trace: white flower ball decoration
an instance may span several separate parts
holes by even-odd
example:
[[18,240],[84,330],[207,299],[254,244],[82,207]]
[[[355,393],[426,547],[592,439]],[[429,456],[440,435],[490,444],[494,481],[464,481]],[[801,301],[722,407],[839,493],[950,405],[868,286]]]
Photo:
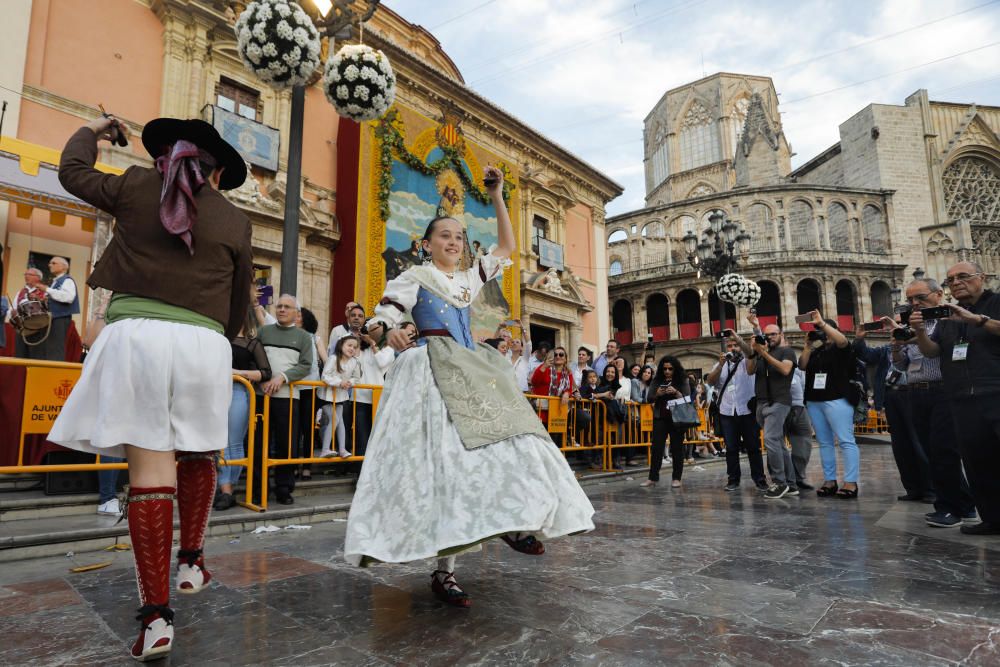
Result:
[[274,88],[281,89],[306,84],[320,64],[321,41],[319,33],[308,14],[297,4],[288,0],[253,0],[238,17],[235,26],[238,50],[246,67],[260,79]]
[[718,297],[724,301],[749,307],[756,305],[761,297],[761,289],[757,283],[747,279],[740,274],[730,273],[720,278],[716,286]]
[[340,115],[348,117],[358,122],[378,119],[384,116],[394,102],[396,90],[396,79],[388,59],[382,52],[363,45],[349,45],[342,48],[326,62],[323,77],[323,85],[327,98]]

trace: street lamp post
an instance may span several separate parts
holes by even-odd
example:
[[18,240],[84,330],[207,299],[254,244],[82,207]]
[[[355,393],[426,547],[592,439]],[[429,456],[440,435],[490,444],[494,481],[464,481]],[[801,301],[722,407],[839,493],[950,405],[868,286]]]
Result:
[[[727,219],[722,211],[714,210],[709,218],[709,226],[704,231],[700,242],[695,233],[689,230],[683,239],[689,263],[700,273],[710,276],[717,281],[721,277],[738,269],[741,263],[746,261],[749,254],[751,236],[739,225]],[[724,324],[726,320],[725,303],[721,298],[717,298],[718,303],[720,332],[725,328]],[[721,345],[725,350],[725,341]]]
[[[298,252],[298,242],[301,199],[301,167],[304,115],[305,86],[293,86],[291,94],[289,145],[287,167],[287,178],[283,228],[280,287],[280,293],[297,294]],[[313,0],[313,4],[321,10],[322,18],[316,23],[321,36],[330,38],[328,48],[332,53],[335,38],[348,39],[351,35],[351,26],[356,23],[360,25],[372,17],[381,0],[365,0],[361,3],[363,10],[356,13],[350,3],[339,0],[332,3]]]

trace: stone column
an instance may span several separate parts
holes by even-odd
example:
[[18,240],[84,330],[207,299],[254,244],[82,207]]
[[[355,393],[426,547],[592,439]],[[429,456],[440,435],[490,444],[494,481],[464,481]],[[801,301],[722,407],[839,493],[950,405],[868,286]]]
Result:
[[701,332],[702,336],[712,336],[711,322],[712,316],[709,307],[709,288],[699,290],[702,294],[700,300],[701,322]]
[[679,320],[676,301],[677,292],[672,293],[674,294],[667,293],[666,295],[668,299],[669,307],[671,312],[668,314],[669,332],[670,330],[669,338],[673,341],[680,340]]
[[787,275],[783,275],[781,278],[782,296],[782,322],[785,328],[791,329],[795,328],[794,317],[798,314],[798,309],[796,291],[796,281],[793,276]]
[[836,299],[834,277],[825,274],[822,281],[823,291],[823,297],[822,312],[824,317],[836,320]]
[[854,218],[853,221],[856,226],[857,232],[857,252],[865,252],[865,236],[863,226],[859,218]]
[[185,26],[176,15],[169,13],[159,17],[164,24],[163,41],[163,70],[160,109],[161,116],[180,118],[187,117],[189,70],[189,56],[190,46],[185,35]]
[[870,294],[870,288],[864,278],[860,277],[856,277],[858,293],[858,306],[859,310],[858,317],[859,321],[864,322],[870,321],[874,318]]
[[782,250],[791,250],[793,245],[791,237],[790,224],[787,216],[778,216],[779,223],[783,226],[784,230],[785,246]]
[[[200,117],[201,108],[205,103],[206,71],[206,63],[209,48],[208,33],[211,27],[196,19],[192,27],[192,35],[188,43],[189,52],[188,109],[184,117],[191,118]],[[215,103],[215,98],[209,98],[210,102]]]
[[826,216],[820,215],[817,218],[824,250],[831,250],[831,246],[829,224]]

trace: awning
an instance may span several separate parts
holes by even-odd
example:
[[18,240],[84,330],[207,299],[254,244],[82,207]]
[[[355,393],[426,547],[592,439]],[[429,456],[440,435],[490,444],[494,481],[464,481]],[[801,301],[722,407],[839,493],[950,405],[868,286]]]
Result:
[[[85,231],[93,231],[98,209],[68,193],[58,181],[58,166],[62,152],[57,150],[8,137],[0,137],[0,199],[16,204],[18,218],[29,218],[34,208],[50,211],[50,224],[64,227],[67,214],[83,218],[82,226]],[[106,173],[121,174],[125,170],[98,162],[95,168]]]

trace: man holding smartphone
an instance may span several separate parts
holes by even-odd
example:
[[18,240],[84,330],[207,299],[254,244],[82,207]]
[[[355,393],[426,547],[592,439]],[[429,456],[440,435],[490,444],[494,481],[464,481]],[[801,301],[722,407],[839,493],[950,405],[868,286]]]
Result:
[[764,493],[765,499],[778,499],[788,495],[799,495],[791,453],[785,445],[784,425],[791,408],[791,386],[796,360],[795,352],[786,345],[781,329],[773,324],[766,327],[763,334],[759,334],[760,328],[756,315],[751,314],[748,318],[755,331],[754,339],[747,357],[747,372],[755,376],[755,395],[757,399],[756,417],[758,423],[762,426],[769,471],[772,483]]
[[751,477],[760,490],[767,490],[760,444],[760,428],[748,405],[754,396],[754,379],[747,371],[747,362],[741,351],[741,339],[735,332],[727,330],[726,353],[720,356],[719,361],[708,374],[707,383],[716,387],[716,391],[724,442],[726,447],[727,477],[726,491],[738,491],[741,480],[740,451],[742,447],[747,454]]
[[940,360],[943,392],[937,398],[945,397],[954,422],[958,446],[970,488],[983,523],[961,525],[962,533],[978,535],[1000,535],[1000,435],[1000,295],[986,289],[984,269],[974,262],[960,262],[949,269],[945,282],[960,305],[946,304],[951,312],[950,318],[940,320],[933,333],[929,334],[923,313],[915,310],[910,317],[910,324],[916,333],[916,340],[920,350],[927,358]]

